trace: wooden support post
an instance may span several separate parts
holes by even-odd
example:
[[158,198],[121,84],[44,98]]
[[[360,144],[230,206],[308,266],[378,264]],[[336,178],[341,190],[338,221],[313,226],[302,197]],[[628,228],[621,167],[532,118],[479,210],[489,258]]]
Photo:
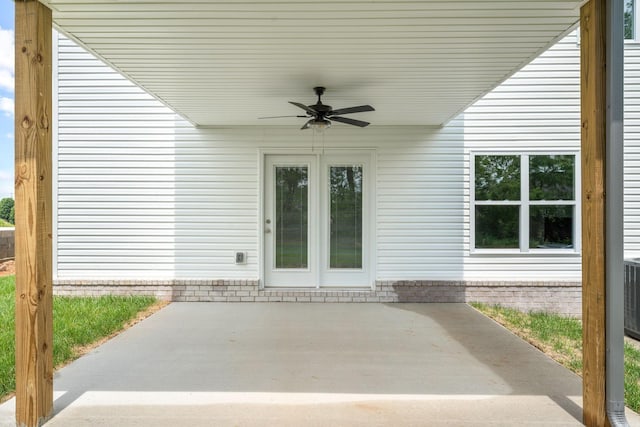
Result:
[[581,7],[580,23],[581,67],[581,159],[582,181],[582,311],[583,333],[583,420],[586,426],[603,426],[608,425],[606,409],[606,362],[605,261],[605,176],[606,112],[606,0],[591,0]]
[[53,407],[52,302],[52,21],[51,10],[35,0],[15,1],[15,4],[15,181],[15,190],[16,330],[16,422],[18,426],[40,426],[51,416]]

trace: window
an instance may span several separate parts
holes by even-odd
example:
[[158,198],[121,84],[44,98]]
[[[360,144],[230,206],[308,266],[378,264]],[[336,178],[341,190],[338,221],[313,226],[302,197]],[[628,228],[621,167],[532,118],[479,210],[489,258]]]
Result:
[[578,248],[576,240],[578,219],[576,197],[577,193],[576,186],[577,181],[576,154],[533,154],[472,154],[474,176],[472,194],[472,250],[476,252],[496,250],[504,251],[531,252],[549,250],[553,252],[576,252]]
[[637,41],[640,37],[640,34],[638,34],[637,26],[638,18],[638,8],[635,0],[624,0],[624,36],[625,40]]
[[[638,4],[638,0],[623,0],[623,31],[625,42],[629,43],[640,42],[640,32],[637,28],[637,23],[640,22],[640,5]],[[580,42],[580,32],[579,30],[575,32],[576,42],[579,46]]]

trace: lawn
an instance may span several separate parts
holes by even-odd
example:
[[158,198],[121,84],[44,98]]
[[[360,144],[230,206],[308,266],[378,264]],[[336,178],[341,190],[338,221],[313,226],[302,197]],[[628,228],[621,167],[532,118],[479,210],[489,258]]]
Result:
[[[476,303],[471,303],[473,307],[495,320],[560,363],[578,374],[582,376],[582,325],[580,320],[547,313],[526,313],[513,309]],[[625,405],[635,411],[640,413],[640,350],[625,342],[624,352],[625,378]]]
[[[155,298],[142,296],[130,297],[107,296],[94,298],[82,297],[59,297],[55,296],[53,312],[54,324],[53,353],[55,366],[60,366],[82,355],[83,348],[124,328],[128,323],[157,302]],[[0,399],[15,390],[15,318],[15,276],[0,277]]]
[[0,227],[14,227],[14,225],[1,218],[0,219]]

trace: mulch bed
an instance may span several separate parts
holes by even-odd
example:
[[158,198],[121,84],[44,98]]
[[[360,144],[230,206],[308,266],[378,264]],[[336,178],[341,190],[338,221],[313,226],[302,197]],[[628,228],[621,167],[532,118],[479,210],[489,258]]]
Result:
[[15,274],[15,263],[13,259],[9,259],[11,260],[0,260],[0,277],[2,276],[6,276]]

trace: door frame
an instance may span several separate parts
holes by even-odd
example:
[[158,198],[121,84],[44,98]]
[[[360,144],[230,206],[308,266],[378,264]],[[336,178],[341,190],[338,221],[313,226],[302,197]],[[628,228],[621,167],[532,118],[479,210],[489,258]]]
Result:
[[[368,168],[368,201],[363,206],[363,210],[369,213],[368,223],[362,234],[368,236],[368,257],[363,258],[363,269],[367,270],[367,285],[359,286],[347,286],[343,287],[331,286],[300,288],[308,290],[321,289],[327,290],[338,289],[356,289],[360,290],[367,289],[375,290],[375,285],[377,258],[377,205],[376,201],[377,185],[377,153],[375,148],[361,148],[325,148],[321,149],[287,148],[258,148],[258,171],[258,214],[256,231],[258,232],[258,261],[259,289],[265,289],[265,225],[264,221],[265,215],[265,189],[266,157],[270,155],[311,155],[316,156],[318,170],[321,165],[320,160],[323,155],[334,156],[338,155],[351,156],[357,155],[366,156]],[[320,271],[318,271],[318,280],[320,280]]]
[[[320,245],[318,227],[320,214],[319,197],[320,192],[319,183],[318,157],[314,155],[290,154],[271,154],[264,157],[265,169],[262,177],[264,182],[263,204],[264,214],[262,218],[263,234],[263,249],[262,256],[265,266],[264,282],[266,287],[267,277],[272,285],[276,283],[275,287],[312,289],[317,288],[319,263],[316,254],[317,249]],[[276,195],[274,191],[276,180],[275,172],[278,167],[299,167],[304,165],[307,169],[307,228],[306,246],[307,250],[307,262],[306,267],[302,268],[287,267],[279,269],[274,266],[276,259],[276,245],[278,231],[277,227],[276,202]],[[270,223],[265,222],[269,219]]]

